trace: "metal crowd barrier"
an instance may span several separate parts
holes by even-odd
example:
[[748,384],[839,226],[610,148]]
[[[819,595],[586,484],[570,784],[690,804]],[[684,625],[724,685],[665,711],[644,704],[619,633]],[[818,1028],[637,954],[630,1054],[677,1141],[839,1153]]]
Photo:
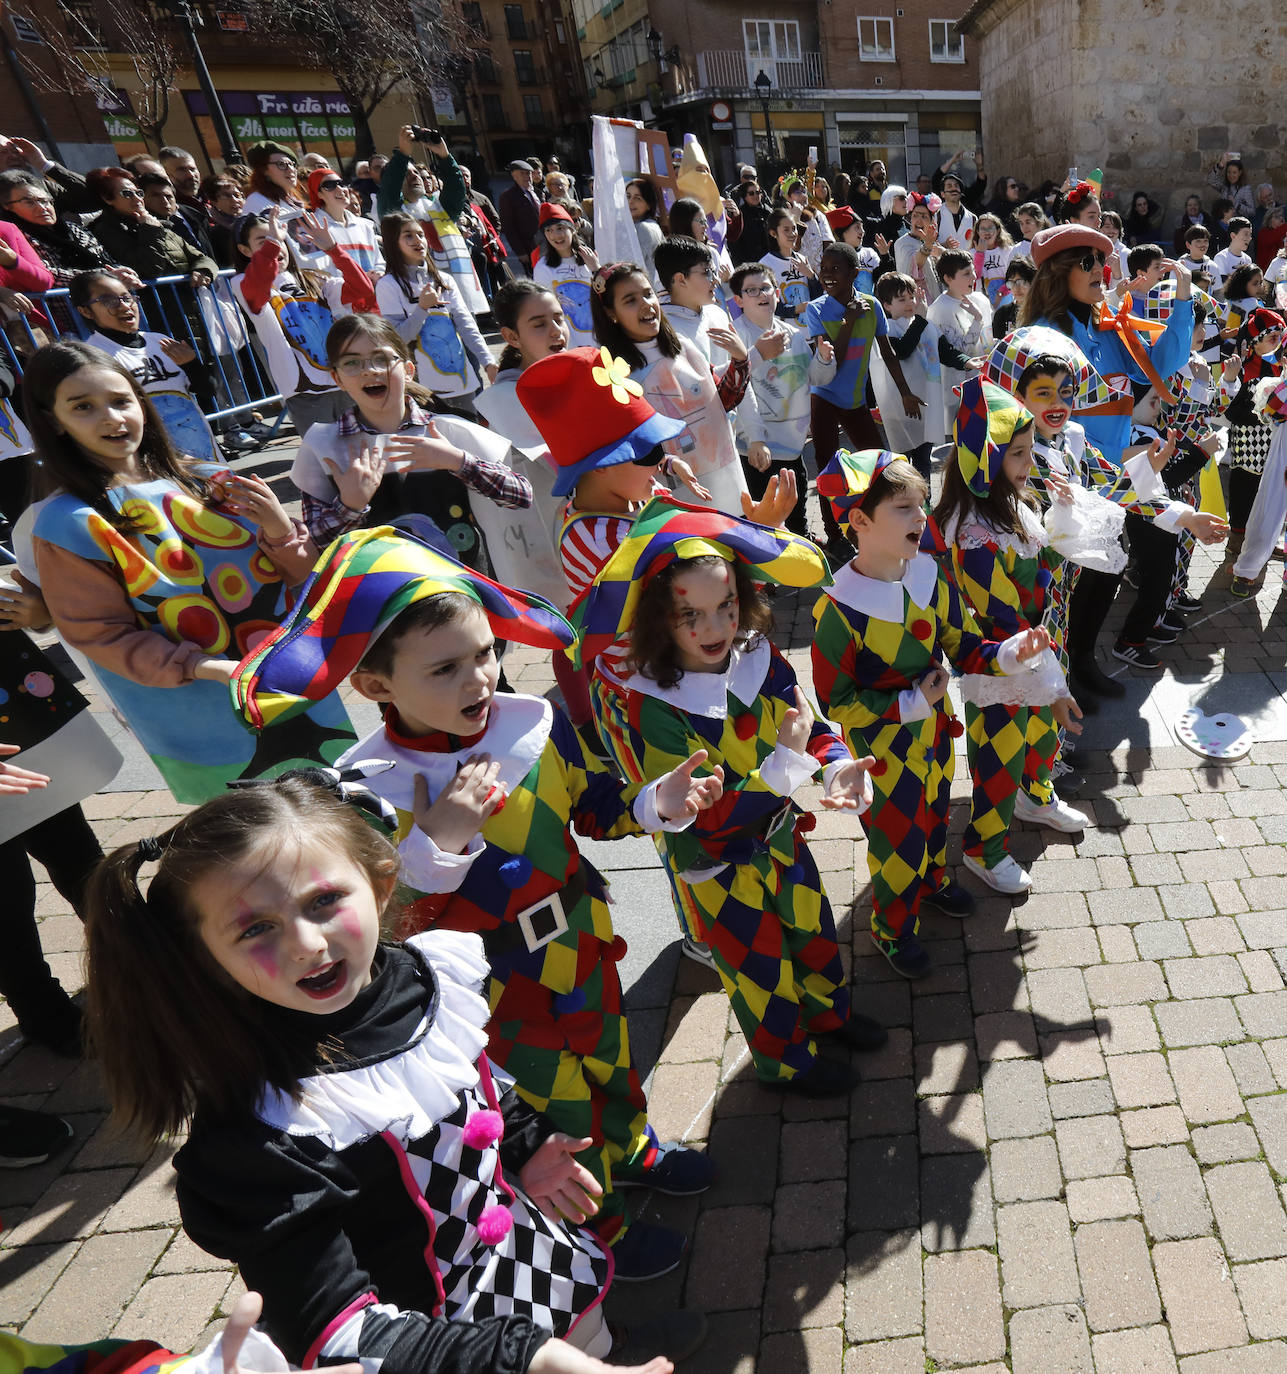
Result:
[[[270,373],[259,351],[253,328],[231,289],[232,269],[221,270],[212,287],[193,288],[189,276],[168,276],[144,282],[139,292],[142,329],[166,334],[190,345],[209,370],[214,389],[213,408],[202,407],[204,415],[216,430],[227,427],[216,423],[258,407],[282,403],[284,398],[274,390]],[[39,329],[51,339],[66,337],[86,339],[95,329],[70,303],[66,287],[42,292],[19,292],[41,309],[46,323],[27,315],[16,316],[19,332],[18,347],[8,333],[15,321],[0,333],[0,343],[20,379],[25,357],[48,340],[37,335]],[[29,348],[22,348],[21,334],[25,333]],[[277,423],[286,412],[283,405]]]

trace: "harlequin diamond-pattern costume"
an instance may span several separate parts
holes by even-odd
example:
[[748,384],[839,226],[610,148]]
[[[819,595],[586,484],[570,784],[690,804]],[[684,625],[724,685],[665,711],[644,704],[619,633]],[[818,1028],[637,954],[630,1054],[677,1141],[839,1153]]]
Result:
[[847,743],[857,756],[874,755],[872,807],[861,817],[868,841],[867,862],[873,888],[872,930],[880,941],[892,941],[917,928],[921,900],[946,884],[945,856],[950,786],[954,773],[953,740],[963,732],[947,695],[932,707],[916,687],[927,672],[945,660],[964,673],[984,675],[1003,671],[996,661],[1000,646],[985,641],[950,577],[928,554],[910,559],[901,582],[880,582],[846,566],[814,607],[813,679],[823,713],[842,728]]
[[[638,785],[659,778],[700,748],[709,751],[705,770],[722,765],[724,796],[684,831],[657,837],[691,934],[707,944],[749,1046],[757,1075],[762,1081],[778,1082],[809,1071],[817,1055],[814,1035],[840,1028],[850,1014],[831,910],[803,835],[812,825],[790,799],[792,792],[821,768],[850,759],[846,746],[823,720],[814,720],[806,754],[798,754],[777,742],[783,718],[795,706],[796,676],[786,660],[764,640],[733,649],[723,672],[685,672],[672,688],[635,672],[621,682],[596,673],[591,691],[601,734],[629,782]],[[602,570],[575,616],[583,633],[578,648],[587,662],[630,630],[645,583],[674,560],[713,555],[745,563],[757,579],[795,586],[819,585],[828,577],[821,555],[808,540],[700,508],[654,499],[640,514],[628,536]]]

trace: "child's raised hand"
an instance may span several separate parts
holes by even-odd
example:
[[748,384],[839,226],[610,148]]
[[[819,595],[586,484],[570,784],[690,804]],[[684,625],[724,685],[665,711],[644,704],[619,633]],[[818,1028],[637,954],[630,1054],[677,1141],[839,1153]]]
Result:
[[875,764],[875,756],[868,755],[863,758],[848,760],[830,771],[820,803],[823,808],[864,811],[870,807],[873,797],[870,770]]
[[169,337],[158,340],[158,345],[169,360],[181,367],[196,360],[198,352],[189,344]]
[[708,331],[708,336],[712,343],[723,349],[735,361],[741,362],[748,358],[746,347],[740,336],[733,329],[722,326],[711,326]]
[[543,1214],[554,1220],[565,1218],[577,1224],[583,1223],[598,1212],[602,1188],[590,1172],[575,1159],[576,1153],[593,1147],[593,1138],[575,1138],[557,1131],[543,1142],[519,1171],[519,1180],[523,1190]]
[[755,441],[750,444],[748,449],[747,460],[751,467],[760,472],[767,472],[771,465],[771,453],[768,445],[762,441]]
[[439,849],[449,853],[462,853],[487,820],[505,800],[505,788],[497,782],[500,764],[487,754],[476,754],[470,756],[431,805],[428,798],[428,782],[423,774],[417,774],[414,781],[413,819],[420,830],[432,839]]
[[917,688],[930,706],[936,706],[943,698],[947,690],[950,674],[939,664],[934,664],[918,681]]
[[384,477],[387,466],[386,456],[371,444],[365,442],[346,468],[341,470],[336,461],[326,457],[321,460],[331,479],[344,506],[352,512],[360,513],[367,507]]
[[715,765],[710,773],[698,778],[693,777],[694,770],[702,765],[708,757],[708,750],[699,750],[660,779],[655,797],[658,813],[663,821],[673,821],[696,815],[700,811],[708,808],[721,798],[723,791],[723,766]]
[[793,470],[787,469],[774,474],[769,480],[764,495],[759,501],[755,501],[745,492],[740,496],[744,517],[752,522],[772,527],[785,527],[785,521],[796,506],[798,496],[796,475]]
[[1155,473],[1160,473],[1174,454],[1175,450],[1175,442],[1168,437],[1168,442],[1164,444],[1160,439],[1153,440],[1147,454],[1149,464]]
[[815,720],[814,714],[802,690],[797,686],[794,691],[794,705],[785,712],[778,736],[778,743],[798,754],[804,755]]
[[1025,663],[1040,656],[1051,644],[1049,633],[1041,626],[1022,631],[1018,639],[1016,658],[1018,662]]
[[1223,378],[1227,383],[1239,378],[1245,361],[1245,354],[1239,351],[1231,354],[1223,361]]
[[1066,478],[1051,471],[1043,480],[1047,490],[1055,500],[1063,504],[1071,504],[1073,500],[1072,488]]
[[231,511],[258,525],[264,536],[272,542],[279,542],[287,538],[295,527],[276,496],[263,478],[255,474],[231,474],[224,479],[225,497],[223,504]]
[[433,421],[429,420],[424,436],[400,432],[390,435],[385,446],[385,455],[390,463],[399,463],[411,470],[420,471],[444,470],[456,471],[463,465],[465,454],[462,450],[442,437]]
[[1081,722],[1083,711],[1072,696],[1068,696],[1060,699],[1051,705],[1051,713],[1057,724],[1069,734],[1078,735],[1083,732]]
[[442,305],[443,297],[437,283],[431,278],[426,281],[425,285],[421,288],[417,300],[418,306],[427,311]]
[[889,241],[883,234],[877,233],[874,237],[874,245],[879,254],[883,256],[888,256],[891,251],[891,246]]
[[268,224],[270,235],[279,243],[284,244],[287,239],[287,233],[285,225],[281,221],[280,206],[273,205],[268,213]]
[[335,240],[323,221],[316,215],[310,212],[302,212],[296,220],[296,224],[318,248],[324,251],[328,251],[335,246]]
[[690,465],[684,460],[672,457],[670,461],[670,472],[673,477],[690,488],[701,500],[708,501],[712,500],[710,491],[698,481],[696,475]]

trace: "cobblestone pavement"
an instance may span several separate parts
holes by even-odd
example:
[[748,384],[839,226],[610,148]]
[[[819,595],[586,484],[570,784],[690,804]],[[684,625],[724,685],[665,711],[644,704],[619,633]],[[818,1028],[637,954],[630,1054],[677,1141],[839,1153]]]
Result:
[[[631,1312],[692,1304],[710,1313],[711,1340],[683,1369],[698,1374],[813,1371],[886,1374],[962,1368],[980,1374],[1283,1374],[1287,1366],[1287,904],[1281,892],[1287,865],[1287,630],[1278,608],[1279,564],[1256,602],[1234,603],[1214,560],[1200,554],[1194,580],[1207,604],[1157,680],[1132,679],[1127,708],[1091,720],[1077,757],[1089,783],[1077,804],[1089,821],[1079,838],[1018,828],[1014,845],[1036,880],[1026,901],[985,896],[965,923],[930,917],[923,928],[936,972],[913,986],[894,976],[868,941],[865,847],[852,820],[821,813],[813,836],[862,1008],[891,1028],[887,1049],[861,1058],[864,1081],[848,1101],[802,1103],[760,1091],[714,975],[678,959],[673,917],[653,851],[642,839],[586,846],[613,880],[637,1054],[649,1069],[652,1118],[660,1133],[707,1145],[719,1168],[718,1184],[700,1201],[645,1201],[644,1209],[690,1233],[690,1260],[677,1274],[629,1292]],[[148,1335],[181,1349],[195,1344],[241,1290],[238,1278],[179,1233],[167,1147],[151,1153],[111,1134],[96,1070],[26,1046],[0,1006],[0,1093],[11,1102],[63,1112],[76,1125],[76,1144],[45,1167],[0,1174],[0,1325],[42,1340]],[[114,787],[85,806],[105,847],[158,831],[178,809],[135,755]],[[1189,703],[1253,718],[1261,739],[1246,761],[1212,766],[1175,742],[1173,719]],[[81,927],[45,883],[39,901],[46,950],[68,988],[81,985]],[[779,600],[782,641],[803,668],[811,629],[807,604]],[[516,650],[506,668],[519,690],[550,691],[548,665]],[[968,778],[958,766],[950,857],[958,856]]]

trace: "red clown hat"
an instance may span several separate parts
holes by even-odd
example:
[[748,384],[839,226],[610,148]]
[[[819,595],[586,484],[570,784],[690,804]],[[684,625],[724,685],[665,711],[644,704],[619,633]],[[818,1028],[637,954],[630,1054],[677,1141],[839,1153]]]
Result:
[[630,377],[629,365],[603,348],[584,347],[553,353],[524,370],[517,383],[517,396],[547,444],[552,462],[559,469],[552,490],[557,497],[569,494],[586,471],[644,459],[665,440],[675,437],[685,429],[684,421],[659,415],[644,398],[642,387]]

